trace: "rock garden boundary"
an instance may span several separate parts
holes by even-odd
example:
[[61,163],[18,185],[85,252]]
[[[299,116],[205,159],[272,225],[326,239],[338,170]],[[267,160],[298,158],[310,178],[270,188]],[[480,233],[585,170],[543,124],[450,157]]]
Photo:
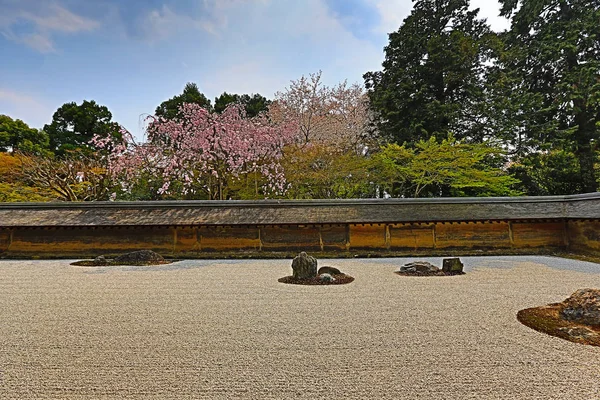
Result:
[[600,192],[582,195],[537,197],[489,198],[392,199],[286,201],[190,201],[59,203],[0,203],[0,258],[57,258],[110,256],[141,249],[150,249],[169,257],[182,258],[220,258],[225,257],[256,258],[289,257],[303,250],[320,257],[343,257],[492,254],[548,254],[567,251],[583,255],[600,256]]

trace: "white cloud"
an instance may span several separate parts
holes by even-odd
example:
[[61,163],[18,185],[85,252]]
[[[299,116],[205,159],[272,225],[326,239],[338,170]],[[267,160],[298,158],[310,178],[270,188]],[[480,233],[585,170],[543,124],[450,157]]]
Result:
[[405,18],[409,15],[413,5],[408,1],[373,0],[368,1],[375,6],[379,12],[381,20],[380,26],[378,32],[389,33],[397,31]]
[[[71,34],[81,32],[91,31],[101,26],[97,21],[77,15],[63,7],[54,3],[33,3],[28,1],[10,3],[3,10],[3,14],[0,18],[0,31],[6,38],[15,42],[24,44],[42,53],[48,53],[56,51],[52,37],[54,33],[64,33]],[[24,33],[22,32],[15,32],[14,26],[23,22],[32,24],[32,31]]]
[[[137,27],[138,32],[144,40],[154,42],[168,39],[189,30],[206,32],[213,35],[218,35],[218,31],[226,24],[226,20],[221,16],[214,14],[207,17],[195,17],[191,15],[175,13],[167,4],[161,7],[147,11],[142,17]],[[209,10],[218,9],[213,4]]]
[[57,4],[52,4],[34,12],[22,12],[21,17],[35,23],[40,30],[49,32],[53,31],[69,33],[74,33],[93,30],[100,26],[98,22],[75,14]]
[[42,128],[44,124],[48,123],[54,111],[54,109],[44,100],[32,95],[15,91],[10,89],[0,88],[0,113],[8,115],[15,119],[21,119],[32,127],[38,128]]
[[42,34],[36,33],[25,35],[15,38],[15,41],[20,42],[25,44],[31,48],[40,52],[41,53],[50,53],[55,52],[54,44],[50,38]]
[[[347,79],[351,82],[362,82],[362,74],[369,70],[378,69],[383,58],[382,48],[368,40],[359,39],[329,12],[324,0],[305,0],[301,2],[265,1],[205,1],[208,8],[203,15],[203,22],[214,27],[213,34],[199,53],[190,49],[185,57],[186,79],[196,81],[211,99],[225,91],[239,93],[260,93],[270,98],[277,91],[283,90],[287,84],[303,75],[322,70],[325,83],[331,85]],[[203,39],[198,37],[196,45]],[[170,13],[162,13],[166,17]]]

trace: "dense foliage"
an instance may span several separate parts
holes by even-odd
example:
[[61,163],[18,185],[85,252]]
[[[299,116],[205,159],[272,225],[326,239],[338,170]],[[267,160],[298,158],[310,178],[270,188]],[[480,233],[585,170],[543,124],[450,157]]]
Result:
[[484,21],[477,18],[478,10],[469,11],[469,0],[420,0],[415,2],[413,11],[397,32],[389,34],[389,43],[385,48],[385,58],[382,71],[365,73],[365,82],[373,108],[377,117],[377,125],[382,134],[400,144],[405,143],[410,145],[433,136],[443,140],[451,132],[461,138],[479,138],[480,104],[483,100],[483,81],[484,63],[487,59],[485,40],[491,31]]

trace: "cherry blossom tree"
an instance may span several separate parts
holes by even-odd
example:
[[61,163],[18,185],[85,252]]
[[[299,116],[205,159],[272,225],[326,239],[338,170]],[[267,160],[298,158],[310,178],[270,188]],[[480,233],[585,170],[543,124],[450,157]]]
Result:
[[350,85],[345,81],[333,87],[325,86],[321,79],[321,71],[291,82],[290,86],[283,91],[275,93],[275,100],[271,106],[270,113],[274,120],[289,118],[299,121],[298,130],[299,145],[313,144],[321,146],[325,145],[338,150],[344,151],[349,149],[360,152],[373,135],[369,130],[370,115],[367,97],[363,87],[357,83]]
[[[207,199],[223,200],[228,198],[229,182],[251,174],[255,177],[256,194],[266,197],[282,195],[286,188],[285,177],[280,163],[285,145],[295,140],[296,125],[292,119],[287,118],[274,122],[263,114],[253,118],[247,118],[243,107],[233,103],[221,113],[212,113],[196,104],[183,104],[180,108],[180,115],[173,119],[151,116],[147,128],[148,142],[138,145],[130,135],[124,135],[127,139],[123,145],[112,144],[113,150],[107,155],[108,167],[112,174],[119,177],[125,186],[143,174],[162,179],[162,184],[157,190],[157,194],[168,194],[178,190],[192,198],[198,198],[202,192]],[[108,147],[106,140],[97,137],[95,145]],[[261,187],[258,187],[258,176],[262,176]]]

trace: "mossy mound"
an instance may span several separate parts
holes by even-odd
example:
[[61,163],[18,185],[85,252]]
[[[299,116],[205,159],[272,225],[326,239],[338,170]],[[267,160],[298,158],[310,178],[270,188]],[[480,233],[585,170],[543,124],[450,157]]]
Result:
[[401,276],[418,277],[442,276],[457,276],[466,274],[463,272],[446,272],[439,270],[441,271],[421,271],[409,272],[395,271],[396,274]]
[[171,263],[173,261],[167,261],[160,255],[150,250],[141,250],[124,254],[113,259],[107,259],[103,256],[99,256],[93,260],[88,260],[78,261],[71,264],[77,266],[145,266],[162,265]]
[[354,281],[354,277],[344,274],[335,274],[331,276],[335,279],[331,281],[323,280],[318,276],[310,278],[300,279],[292,276],[288,276],[278,279],[278,282],[287,284],[308,285],[337,285],[346,284],[350,283]]
[[564,303],[554,303],[549,305],[532,308],[522,310],[517,313],[517,318],[523,325],[540,332],[577,343],[596,346],[600,346],[600,327],[587,325],[567,320],[562,317],[564,309],[567,307]]
[[93,261],[95,260],[83,260],[74,262],[69,265],[78,266],[94,267],[109,266],[150,266],[170,264],[174,262],[170,260],[157,261],[147,262],[139,262],[135,263],[127,262],[117,262],[112,259],[107,259],[106,262],[107,263],[99,264]]

